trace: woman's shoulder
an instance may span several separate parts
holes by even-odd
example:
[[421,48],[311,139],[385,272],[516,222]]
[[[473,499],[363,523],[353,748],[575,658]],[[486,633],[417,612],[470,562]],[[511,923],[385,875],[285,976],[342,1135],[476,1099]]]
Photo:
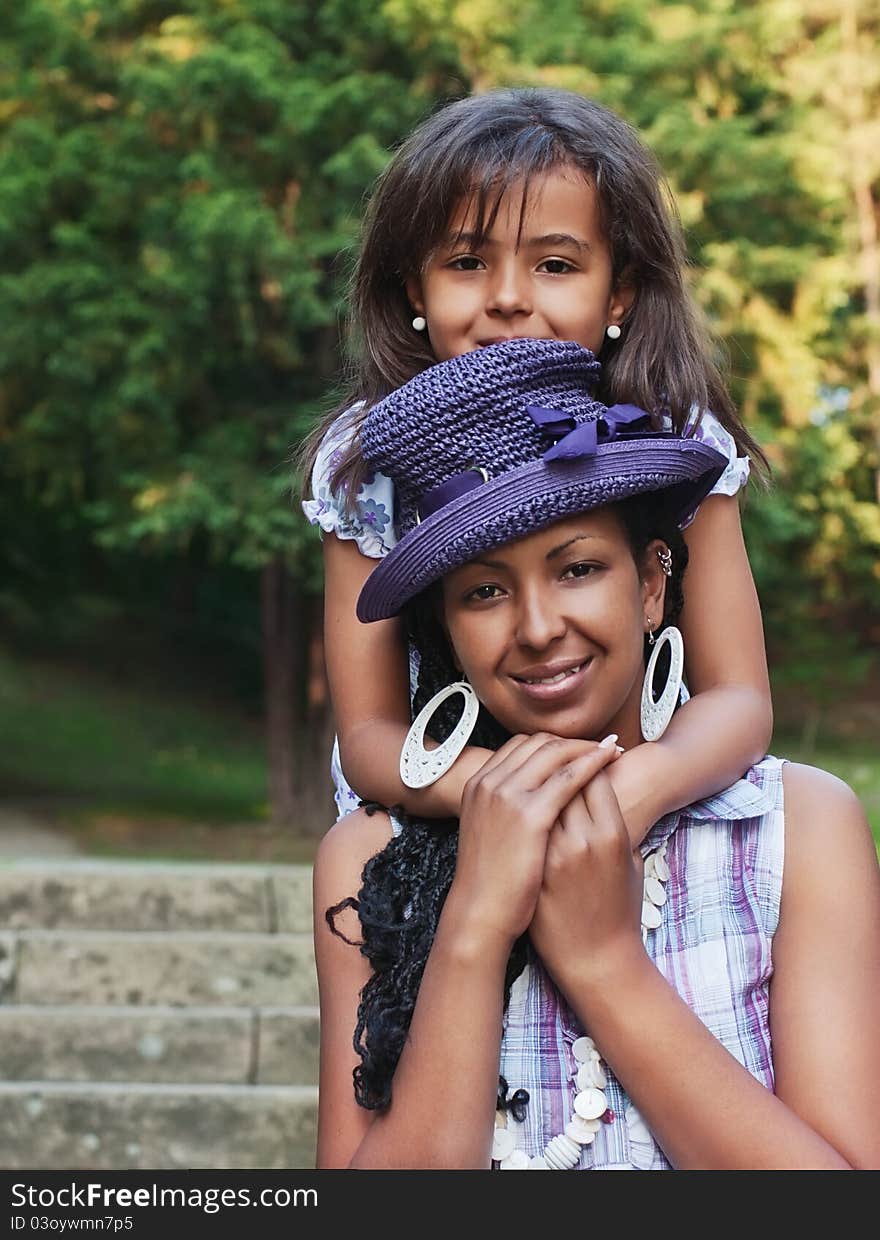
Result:
[[391,817],[384,811],[377,810],[369,812],[364,808],[359,808],[338,820],[323,837],[316,852],[315,875],[330,873],[337,875],[349,874],[358,879],[367,861],[383,849],[394,836]]
[[865,812],[859,799],[850,786],[838,777],[823,769],[792,761],[785,761],[782,770],[786,816],[809,819],[809,824],[805,824],[805,829],[814,831],[820,834],[835,830],[834,822],[847,822],[868,828]]
[[767,754],[730,787],[687,807],[679,813],[692,825],[725,823],[742,837],[743,824],[753,827],[753,838],[768,866],[781,868],[784,849],[785,871],[790,874],[800,863],[821,874],[826,862],[834,864],[833,854],[858,855],[863,861],[866,854],[875,862],[875,845],[863,806],[853,790],[841,779],[827,771]]
[[785,864],[783,882],[783,910],[804,902],[817,909],[828,902],[842,915],[862,884],[880,882],[876,847],[864,808],[853,790],[842,780],[827,771],[789,761],[783,768],[785,819]]
[[[361,886],[364,867],[370,858],[383,850],[393,836],[390,817],[384,812],[367,813],[366,809],[358,809],[337,821],[321,840],[316,856],[313,873],[313,899],[315,914],[316,944],[319,968],[325,960],[348,959],[338,954],[339,943],[359,941],[360,929],[355,907],[338,907],[355,898]],[[328,910],[335,910],[333,926],[344,938],[338,939],[326,933],[327,927],[324,923]]]

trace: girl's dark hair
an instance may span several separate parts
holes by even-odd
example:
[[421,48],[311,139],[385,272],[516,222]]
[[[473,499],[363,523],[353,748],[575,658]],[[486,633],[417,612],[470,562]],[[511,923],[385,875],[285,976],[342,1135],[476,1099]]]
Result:
[[[326,911],[326,920],[335,934],[335,916],[348,907],[358,910],[362,931],[361,953],[368,959],[374,972],[362,991],[353,1044],[362,1061],[354,1070],[355,1097],[362,1107],[381,1110],[390,1105],[392,1080],[409,1028],[424,969],[444,903],[455,872],[458,837],[458,820],[432,820],[409,817],[396,806],[394,812],[404,825],[399,833],[364,866],[361,891]],[[636,565],[642,565],[648,544],[655,538],[663,538],[673,555],[673,573],[667,584],[663,624],[673,623],[683,607],[682,578],[687,562],[687,547],[674,520],[669,518],[661,496],[646,494],[623,501],[611,509],[620,516]],[[418,686],[413,705],[416,712],[440,689],[459,678],[433,599],[428,591],[413,602],[407,615],[410,638],[420,655]],[[482,707],[471,743],[496,750],[508,737],[501,726]],[[529,947],[525,935],[516,944],[508,962],[505,981],[505,1006],[510,987],[525,965]],[[455,701],[438,709],[428,730],[438,742],[447,737],[457,717]]]
[[605,342],[600,357],[604,367],[597,395],[607,403],[630,402],[650,411],[666,409],[680,432],[696,412],[711,409],[735,440],[740,451],[766,467],[762,452],[737,415],[715,363],[709,337],[685,284],[686,251],[671,192],[656,162],[628,123],[598,104],[567,90],[526,88],[501,90],[452,102],[417,127],[402,144],[378,182],[366,213],[361,248],[351,288],[351,307],[360,345],[346,396],[303,443],[298,460],[307,481],[324,434],[342,410],[352,409],[352,437],[332,475],[331,486],[353,500],[366,474],[356,433],[369,407],[436,361],[425,334],[415,332],[404,281],[419,272],[445,234],[454,210],[463,199],[475,200],[478,234],[490,231],[504,194],[514,185],[524,184],[523,213],[532,180],[550,170],[568,166],[579,171],[595,185],[602,224],[611,250],[614,278],[632,284],[636,293],[619,342]]

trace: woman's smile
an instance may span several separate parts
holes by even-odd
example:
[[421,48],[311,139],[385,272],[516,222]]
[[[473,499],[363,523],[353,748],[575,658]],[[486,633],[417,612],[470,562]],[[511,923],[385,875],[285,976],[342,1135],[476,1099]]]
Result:
[[510,678],[524,698],[532,702],[549,702],[555,704],[573,694],[583,690],[594,662],[593,656],[588,656],[578,661],[564,660],[557,660],[550,665],[532,667],[519,674],[510,674]]

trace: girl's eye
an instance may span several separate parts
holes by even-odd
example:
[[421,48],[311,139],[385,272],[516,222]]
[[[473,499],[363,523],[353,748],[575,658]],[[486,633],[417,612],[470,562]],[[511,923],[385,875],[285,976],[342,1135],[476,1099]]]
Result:
[[551,258],[542,261],[540,268],[546,270],[548,274],[563,274],[574,270],[574,265],[565,260],[557,258]]
[[599,570],[600,566],[594,563],[586,562],[579,562],[570,566],[563,572],[563,577],[569,576],[576,579],[584,578],[593,574]]
[[479,269],[481,265],[481,260],[475,256],[465,255],[452,259],[448,265],[455,270],[472,271]]
[[485,601],[493,599],[500,596],[501,592],[500,588],[495,585],[489,584],[485,584],[477,587],[469,592],[466,596],[466,601]]

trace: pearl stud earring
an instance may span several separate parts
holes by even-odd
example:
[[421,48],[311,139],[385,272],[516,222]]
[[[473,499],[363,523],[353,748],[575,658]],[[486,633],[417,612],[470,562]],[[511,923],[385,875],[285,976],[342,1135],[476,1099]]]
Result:
[[415,331],[420,332],[424,331],[428,325],[425,317],[418,315],[412,319],[412,326]]
[[621,327],[617,324],[611,323],[606,328],[606,336],[612,340],[617,340],[621,335]]

